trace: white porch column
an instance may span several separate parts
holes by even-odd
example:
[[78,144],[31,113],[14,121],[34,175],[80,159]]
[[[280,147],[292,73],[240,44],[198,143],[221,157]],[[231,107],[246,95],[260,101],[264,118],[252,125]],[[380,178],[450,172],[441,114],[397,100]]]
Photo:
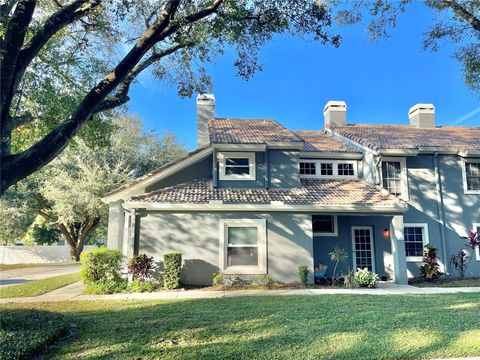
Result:
[[396,284],[407,285],[408,281],[405,250],[404,235],[404,228],[403,215],[393,216],[390,226],[391,247],[392,251],[394,271],[394,280]]
[[119,200],[115,202],[109,203],[108,228],[107,243],[107,247],[111,249],[116,249],[121,250],[122,248],[123,237],[124,221],[124,210],[122,205],[124,201]]

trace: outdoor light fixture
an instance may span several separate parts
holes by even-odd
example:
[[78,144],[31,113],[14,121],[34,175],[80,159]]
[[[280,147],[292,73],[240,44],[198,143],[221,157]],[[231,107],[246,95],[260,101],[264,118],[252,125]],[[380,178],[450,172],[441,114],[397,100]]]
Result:
[[386,238],[390,236],[390,232],[388,228],[387,228],[385,230],[384,228],[383,234],[385,238],[386,236]]

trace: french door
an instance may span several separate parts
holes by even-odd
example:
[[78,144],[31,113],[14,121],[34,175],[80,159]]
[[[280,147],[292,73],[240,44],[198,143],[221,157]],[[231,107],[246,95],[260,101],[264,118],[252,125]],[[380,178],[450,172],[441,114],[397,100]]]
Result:
[[370,271],[375,272],[375,261],[374,257],[373,236],[373,228],[370,226],[359,226],[355,227],[352,227],[352,238],[353,260],[353,264],[355,272],[357,268],[366,268]]

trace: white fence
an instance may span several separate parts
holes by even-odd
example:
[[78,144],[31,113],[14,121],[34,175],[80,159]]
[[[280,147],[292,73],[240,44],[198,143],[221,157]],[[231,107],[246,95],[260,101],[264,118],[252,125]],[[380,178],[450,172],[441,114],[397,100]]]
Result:
[[[0,263],[5,264],[39,263],[62,262],[71,260],[70,257],[70,249],[68,245],[54,245],[50,246],[0,246]],[[90,250],[97,247],[94,245],[85,245],[84,251]]]

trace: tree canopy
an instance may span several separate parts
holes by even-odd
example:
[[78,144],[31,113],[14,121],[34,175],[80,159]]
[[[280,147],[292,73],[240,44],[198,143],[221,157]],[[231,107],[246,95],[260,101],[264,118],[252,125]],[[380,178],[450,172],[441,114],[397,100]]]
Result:
[[139,74],[148,69],[157,77],[176,86],[180,96],[189,96],[195,92],[202,92],[210,88],[210,79],[203,65],[211,61],[227,47],[235,47],[238,56],[235,62],[239,75],[248,80],[260,67],[257,50],[275,34],[284,33],[310,37],[316,40],[338,46],[340,37],[328,31],[331,21],[325,6],[319,1],[289,0],[156,0],[114,0],[110,1],[94,0],[53,1],[29,0],[6,0],[1,6],[0,74],[1,78],[0,98],[1,112],[0,167],[1,173],[0,195],[4,193],[7,188],[46,165],[60,153],[74,136],[80,133],[86,139],[93,139],[96,143],[109,129],[109,124],[102,119],[104,113],[129,102],[129,89]]

